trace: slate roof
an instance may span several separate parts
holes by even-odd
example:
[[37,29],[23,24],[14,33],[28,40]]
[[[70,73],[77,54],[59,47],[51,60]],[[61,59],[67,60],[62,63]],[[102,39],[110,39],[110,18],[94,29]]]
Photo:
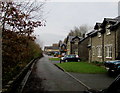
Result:
[[107,23],[110,23],[114,25],[115,24],[119,22],[120,22],[120,16],[113,18],[104,18],[103,23],[102,22],[101,27],[105,27],[103,26]]
[[102,23],[96,23],[94,27],[94,29],[96,29],[100,28]]
[[76,36],[67,36],[67,39],[65,43],[67,44],[68,40],[71,41],[73,37],[74,38]]
[[98,32],[98,30],[92,30],[91,32],[87,33],[87,36],[90,36]]
[[83,37],[75,36],[74,36],[70,42],[71,42],[76,38],[78,38],[80,41],[82,38]]
[[65,43],[61,44],[60,48],[62,46],[66,46],[66,44]]

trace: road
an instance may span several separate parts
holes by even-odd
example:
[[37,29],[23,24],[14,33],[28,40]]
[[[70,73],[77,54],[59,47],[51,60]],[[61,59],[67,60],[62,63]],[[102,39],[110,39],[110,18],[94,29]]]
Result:
[[[48,60],[48,57],[44,57],[40,59],[35,65],[31,75],[30,74],[30,78],[29,78],[27,83],[24,89],[23,88],[23,93],[38,93],[42,91],[82,91],[86,90],[86,88],[75,80],[65,73],[59,69]],[[81,93],[83,92],[78,92]]]

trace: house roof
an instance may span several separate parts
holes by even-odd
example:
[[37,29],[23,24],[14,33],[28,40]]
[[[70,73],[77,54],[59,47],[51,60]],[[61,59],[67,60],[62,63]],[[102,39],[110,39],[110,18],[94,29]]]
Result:
[[64,44],[63,42],[60,47],[65,46],[66,46],[65,42]]
[[80,43],[90,37],[91,36],[87,36],[87,37],[81,39],[79,42]]
[[118,22],[120,22],[120,16],[113,18],[104,18],[103,23],[102,22],[101,27],[103,27],[108,23],[109,23],[113,25],[117,23]]
[[116,24],[115,24],[110,27],[111,31],[115,31],[113,30],[116,29],[120,26],[120,22],[116,22]]
[[78,38],[80,41],[82,38],[83,37],[75,36],[71,39],[70,43],[71,41],[72,43],[74,39]]
[[43,48],[45,49],[52,49],[52,46],[47,46],[45,47]]
[[61,39],[58,44],[59,48],[60,47],[62,43]]
[[[94,27],[94,28],[95,29],[90,32],[86,34],[88,36],[86,37],[82,39],[81,39],[79,43],[83,41],[87,38],[91,36],[91,37],[96,36],[98,32],[104,33],[104,28],[106,24],[107,22],[113,25],[109,27],[111,28],[110,29],[114,31],[114,29],[115,29],[120,26],[120,16],[117,17],[112,19],[113,18],[104,18],[103,23],[96,23]],[[97,30],[100,26],[102,29],[102,30],[101,31]],[[103,28],[102,28],[102,27],[103,27]]]
[[87,36],[91,36],[98,32],[98,30],[92,30],[91,32],[87,33]]
[[67,36],[67,39],[65,43],[67,44],[67,42],[72,40],[72,38],[76,37],[74,36]]
[[[109,28],[112,30],[110,31],[114,31],[114,29],[116,29],[119,25],[120,27],[120,16],[117,17],[112,19],[107,19],[105,20],[112,24]],[[103,23],[103,25],[104,25],[104,24]]]
[[100,28],[102,23],[96,23],[94,27],[94,29],[99,29]]

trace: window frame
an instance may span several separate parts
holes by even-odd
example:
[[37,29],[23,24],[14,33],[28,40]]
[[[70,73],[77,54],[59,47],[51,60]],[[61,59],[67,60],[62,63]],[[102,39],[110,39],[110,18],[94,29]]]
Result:
[[110,35],[111,34],[110,29],[107,28],[106,31],[106,35]]
[[95,46],[92,46],[92,56],[95,56]]
[[112,53],[113,55],[112,50],[112,46],[113,48],[112,44],[108,45],[105,45],[106,50],[105,51],[106,55],[105,56],[106,58],[110,58],[111,60],[112,56]]
[[98,45],[97,48],[98,54],[97,52],[97,57],[102,57],[102,45]]
[[106,35],[110,35],[111,33],[109,28],[111,25],[109,23],[106,27]]
[[98,33],[98,37],[101,37],[101,33],[99,31]]

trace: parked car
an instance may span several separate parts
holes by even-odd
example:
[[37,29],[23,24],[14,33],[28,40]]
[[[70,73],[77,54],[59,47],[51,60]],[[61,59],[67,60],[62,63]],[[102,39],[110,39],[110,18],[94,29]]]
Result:
[[120,60],[115,60],[113,61],[106,61],[104,64],[107,70],[110,72],[120,73]]
[[79,62],[80,61],[80,57],[78,55],[72,54],[70,55],[65,55],[65,56],[60,58],[60,61],[67,62]]
[[113,82],[108,88],[101,90],[88,89],[87,91],[84,91],[84,93],[120,93],[120,73]]

